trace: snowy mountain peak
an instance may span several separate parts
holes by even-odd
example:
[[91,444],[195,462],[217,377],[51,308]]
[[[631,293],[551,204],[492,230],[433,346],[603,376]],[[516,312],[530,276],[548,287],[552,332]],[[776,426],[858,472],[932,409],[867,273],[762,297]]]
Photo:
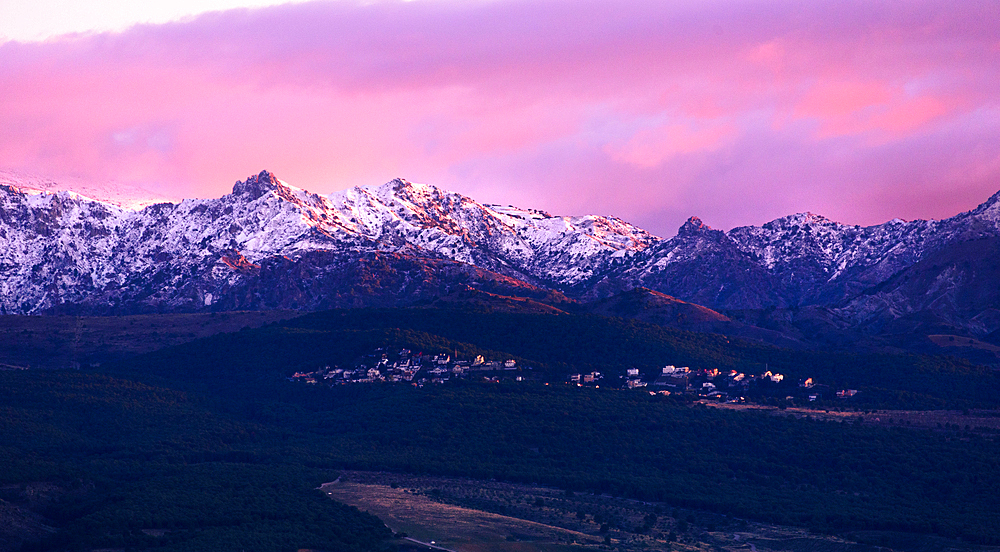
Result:
[[539,210],[480,203],[464,195],[398,178],[378,186],[349,188],[323,197],[291,186],[266,170],[235,183],[231,195],[213,199],[192,199],[131,211],[68,192],[28,192],[14,179],[0,180],[0,312],[43,312],[64,304],[93,304],[107,310],[137,299],[171,308],[201,308],[212,305],[229,290],[248,283],[271,262],[287,267],[303,258],[336,258],[335,273],[361,256],[411,258],[417,267],[451,260],[539,286],[596,296],[641,286],[716,308],[751,308],[756,306],[822,304],[847,300],[921,260],[930,251],[969,240],[1000,236],[1000,192],[972,211],[941,221],[895,221],[868,227],[846,225],[806,212],[724,232],[711,228],[696,216],[687,220],[674,238],[662,239],[610,215],[558,216]]
[[831,228],[838,227],[845,227],[847,226],[821,215],[810,212],[802,212],[775,219],[764,224],[762,228],[770,230],[779,229],[808,226],[809,227],[827,227]]
[[432,185],[415,183],[401,178],[396,178],[388,182],[373,188],[369,188],[375,197],[384,202],[390,202],[394,199],[418,204],[433,200],[444,195],[457,195],[442,190]]
[[822,215],[809,212],[804,212],[802,213],[798,213],[787,218],[793,221],[803,224],[818,225],[841,224]]
[[397,193],[409,193],[424,194],[428,193],[439,192],[440,190],[434,186],[425,184],[414,183],[402,178],[396,178],[381,186],[381,188],[385,188]]
[[248,177],[245,181],[237,181],[233,188],[233,195],[248,195],[252,199],[258,198],[270,192],[275,191],[286,190],[288,187],[275,176],[266,170],[265,170],[256,175]]

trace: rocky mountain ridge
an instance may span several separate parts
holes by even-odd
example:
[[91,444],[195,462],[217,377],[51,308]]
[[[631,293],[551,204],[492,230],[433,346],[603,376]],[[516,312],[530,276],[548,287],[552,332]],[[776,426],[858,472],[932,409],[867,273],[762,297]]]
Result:
[[[456,261],[465,267],[457,272],[477,274],[492,281],[506,281],[521,293],[539,283],[571,282],[588,277],[612,259],[647,246],[655,237],[618,219],[607,217],[555,217],[541,211],[482,205],[460,195],[398,180],[373,188],[354,188],[325,197],[290,186],[265,171],[235,184],[232,194],[216,199],[193,199],[130,210],[67,192],[33,193],[8,185],[0,187],[0,273],[0,312],[25,314],[65,310],[108,312],[143,310],[195,310],[213,307],[222,297],[258,278],[273,264],[324,262],[324,270],[346,271],[355,259],[368,258],[391,264],[414,258],[429,266],[442,266],[441,261]],[[264,308],[252,302],[239,301],[232,308]],[[299,306],[318,305],[323,301],[309,301]],[[409,299],[402,290],[398,301]]]
[[[265,171],[235,184],[232,193],[216,199],[192,199],[131,210],[71,193],[24,190],[9,183],[0,186],[0,312],[21,314],[53,312],[108,313],[281,308],[312,309],[345,306],[406,304],[468,288],[539,299],[593,301],[641,287],[716,310],[729,311],[823,309],[828,322],[877,330],[896,319],[948,305],[946,322],[981,336],[1000,329],[1000,317],[982,314],[997,308],[990,294],[968,291],[989,285],[978,271],[928,269],[926,259],[962,261],[939,253],[965,244],[1000,238],[1000,192],[973,210],[944,220],[891,221],[868,227],[841,224],[808,212],[787,216],[762,225],[715,231],[694,216],[672,238],[662,239],[617,218],[600,216],[557,217],[539,210],[484,204],[462,195],[397,179],[380,186],[354,188],[324,196],[293,187]],[[983,297],[983,305],[967,299],[949,302],[948,297]],[[905,277],[906,270],[921,270],[921,277]],[[993,248],[964,249],[992,255]]]

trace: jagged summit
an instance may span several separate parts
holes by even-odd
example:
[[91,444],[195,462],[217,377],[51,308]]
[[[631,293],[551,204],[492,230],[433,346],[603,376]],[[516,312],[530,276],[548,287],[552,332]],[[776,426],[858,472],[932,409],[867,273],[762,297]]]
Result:
[[385,203],[400,202],[411,206],[418,205],[424,208],[431,207],[431,203],[446,202],[455,202],[469,199],[454,193],[446,191],[432,185],[415,183],[401,178],[396,178],[388,182],[370,189],[373,194],[381,201]]
[[383,197],[393,195],[401,192],[413,186],[412,183],[402,178],[397,177],[385,183],[371,186],[363,186],[356,188],[360,190],[367,190],[374,195],[378,197]]
[[377,187],[379,189],[386,189],[391,190],[394,192],[400,192],[412,190],[417,191],[427,191],[431,190],[438,191],[438,188],[431,185],[414,183],[402,178],[397,177],[382,185]]
[[[94,301],[107,307],[140,300],[161,308],[183,309],[212,308],[235,286],[266,273],[269,258],[293,263],[321,250],[340,255],[338,263],[357,255],[395,254],[453,261],[491,271],[516,280],[552,288],[585,281],[605,271],[628,254],[644,249],[657,238],[612,216],[556,217],[533,210],[487,207],[470,198],[430,186],[397,179],[373,188],[352,188],[323,197],[286,184],[267,170],[234,184],[232,194],[213,199],[193,199],[126,212],[100,202],[64,194],[56,201],[29,195],[13,187],[0,200],[0,312],[44,312],[58,305]],[[234,257],[247,260],[234,269]]]
[[678,229],[678,236],[694,235],[706,231],[712,230],[712,228],[706,224],[697,216],[692,216]]
[[269,192],[281,189],[285,187],[283,183],[274,175],[267,170],[263,170],[259,174],[249,177],[243,181],[237,181],[234,185],[232,195],[247,195],[254,199],[260,197]]

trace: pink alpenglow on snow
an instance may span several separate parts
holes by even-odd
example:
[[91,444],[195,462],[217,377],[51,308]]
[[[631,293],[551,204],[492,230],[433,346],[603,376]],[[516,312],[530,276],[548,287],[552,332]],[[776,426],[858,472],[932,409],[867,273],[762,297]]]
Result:
[[123,31],[59,36],[42,41],[0,43],[0,168],[153,190],[164,197],[215,197],[227,192],[234,181],[266,167],[294,185],[321,193],[405,177],[494,203],[537,206],[560,214],[598,213],[618,216],[661,235],[670,235],[693,213],[718,229],[761,222],[792,212],[813,211],[847,223],[873,224],[894,218],[937,218],[968,209],[1000,188],[1000,6],[997,2],[741,1],[490,1],[454,2],[422,0],[410,2],[313,2],[208,13],[173,23],[137,25]]

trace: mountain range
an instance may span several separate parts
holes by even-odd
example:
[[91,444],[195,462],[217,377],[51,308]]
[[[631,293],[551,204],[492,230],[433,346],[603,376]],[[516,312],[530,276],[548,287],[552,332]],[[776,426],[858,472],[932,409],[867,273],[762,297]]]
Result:
[[430,186],[397,179],[380,186],[352,188],[324,196],[293,187],[265,171],[234,184],[232,193],[216,199],[193,199],[134,208],[65,191],[45,191],[8,176],[0,188],[0,314],[114,314],[279,309],[313,310],[343,307],[412,305],[476,295],[476,301],[495,302],[501,298],[525,298],[543,308],[611,314],[797,346],[847,346],[861,342],[904,348],[930,347],[927,336],[949,335],[981,342],[997,341],[1000,319],[1000,192],[976,208],[944,220],[896,220],[868,227],[841,224],[808,212],[787,216],[764,224],[717,231],[692,216],[672,238],[660,238],[613,216],[556,216],[539,210],[487,204]]

